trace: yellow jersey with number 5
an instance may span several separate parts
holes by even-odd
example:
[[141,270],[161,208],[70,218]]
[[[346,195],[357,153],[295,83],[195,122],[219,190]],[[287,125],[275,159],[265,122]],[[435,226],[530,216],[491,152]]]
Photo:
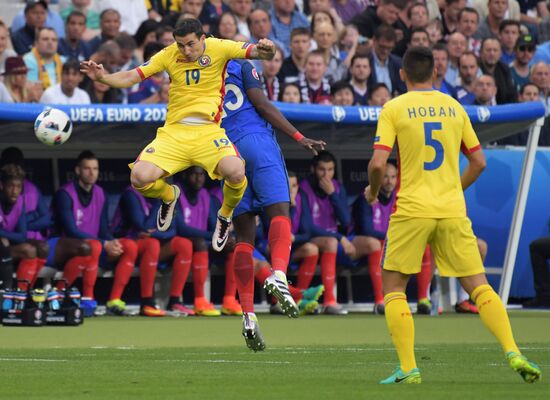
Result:
[[224,83],[228,61],[237,58],[248,58],[254,45],[249,43],[211,38],[207,38],[203,55],[194,62],[186,62],[178,48],[176,43],[168,46],[156,54],[147,62],[136,68],[137,71],[143,80],[157,73],[164,71],[168,73],[171,80],[167,110],[166,125],[177,123],[196,125],[212,123],[219,124],[221,120],[225,90]]
[[465,202],[460,178],[459,159],[460,152],[471,153],[480,149],[480,144],[466,112],[460,103],[451,97],[436,90],[408,92],[386,103],[381,111],[377,127],[374,148],[391,151],[395,143],[397,149],[399,174],[396,188],[397,192],[394,214],[414,217],[437,218],[447,218],[462,217],[466,215]]

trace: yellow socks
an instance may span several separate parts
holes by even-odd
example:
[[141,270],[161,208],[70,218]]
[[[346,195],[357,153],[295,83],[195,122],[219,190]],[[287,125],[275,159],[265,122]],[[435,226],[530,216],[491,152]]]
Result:
[[410,311],[405,293],[399,292],[391,292],[384,296],[385,310],[385,316],[388,328],[394,345],[397,351],[400,363],[401,369],[406,373],[417,367],[414,352],[414,324],[411,311]]
[[472,299],[474,300],[478,308],[480,317],[484,324],[497,339],[500,343],[505,353],[512,351],[520,354],[514,339],[507,312],[500,298],[490,285],[485,284],[475,288],[471,294]]
[[164,179],[157,179],[156,181],[150,184],[140,188],[134,187],[135,189],[146,197],[153,198],[160,198],[166,203],[170,202],[174,200],[174,190],[171,185],[167,183]]
[[241,200],[243,196],[247,186],[247,180],[245,176],[245,179],[237,184],[233,184],[227,181],[228,180],[224,181],[223,192],[223,202],[219,212],[222,217],[228,218],[232,216],[234,210]]

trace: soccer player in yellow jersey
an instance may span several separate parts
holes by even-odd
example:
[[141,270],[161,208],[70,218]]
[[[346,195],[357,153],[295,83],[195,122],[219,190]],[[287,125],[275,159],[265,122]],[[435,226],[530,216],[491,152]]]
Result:
[[102,65],[91,61],[81,62],[81,70],[91,79],[118,88],[130,87],[159,72],[166,71],[171,78],[167,117],[164,126],[158,129],[156,138],[144,148],[133,165],[130,178],[132,186],[146,197],[160,198],[164,201],[157,216],[157,228],[164,232],[170,225],[179,195],[179,187],[165,183],[164,178],[194,165],[204,168],[212,179],[224,179],[223,203],[218,213],[218,219],[212,241],[213,250],[221,251],[226,244],[233,211],[243,196],[247,184],[245,174],[244,163],[220,126],[225,92],[224,81],[228,62],[234,58],[271,59],[275,53],[275,48],[271,40],[263,39],[254,44],[205,37],[201,23],[195,19],[184,19],[177,25],[173,34],[176,42],[160,51],[147,62],[133,70],[107,74]]
[[[396,144],[399,164],[399,179],[396,204],[389,224],[382,263],[382,273],[386,321],[401,365],[381,384],[421,383],[420,372],[416,364],[414,352],[414,326],[405,291],[410,275],[420,272],[422,255],[427,244],[431,246],[441,275],[458,278],[477,305],[482,321],[500,343],[512,368],[519,373],[526,382],[535,382],[541,378],[541,370],[521,354],[514,340],[509,320],[504,305],[487,281],[471,223],[467,216],[463,191],[473,183],[485,168],[486,162],[478,140],[466,112],[459,103],[449,96],[432,89],[432,81],[435,77],[434,62],[431,50],[421,47],[412,47],[405,54],[400,74],[409,92],[386,103],[380,115],[374,142],[374,153],[368,167],[369,185],[365,190],[365,198],[372,204],[376,199],[383,179],[386,163],[392,149]],[[469,162],[461,176],[459,168],[459,154],[462,149]]]

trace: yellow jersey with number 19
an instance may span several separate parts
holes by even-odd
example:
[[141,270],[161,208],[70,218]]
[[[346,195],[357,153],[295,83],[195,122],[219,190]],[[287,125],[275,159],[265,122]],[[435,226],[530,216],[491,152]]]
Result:
[[374,148],[390,151],[397,143],[398,165],[399,173],[397,187],[397,192],[394,214],[413,217],[436,218],[450,218],[466,216],[465,202],[460,178],[459,159],[460,151],[471,153],[480,149],[480,144],[467,114],[461,104],[451,97],[436,90],[408,92],[386,103],[381,111],[377,127]]
[[219,124],[221,120],[225,90],[224,82],[228,60],[238,58],[248,58],[254,45],[249,43],[211,38],[207,38],[203,55],[194,62],[186,62],[178,48],[176,43],[168,46],[156,54],[147,62],[136,68],[137,71],[143,80],[159,72],[166,71],[169,75],[171,81],[167,111],[166,125],[177,123],[193,125],[202,125],[212,123]]

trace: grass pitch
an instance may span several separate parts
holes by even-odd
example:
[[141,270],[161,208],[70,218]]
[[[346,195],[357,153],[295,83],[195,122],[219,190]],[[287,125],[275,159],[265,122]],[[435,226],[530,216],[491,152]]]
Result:
[[82,327],[0,328],[0,375],[2,383],[0,398],[19,399],[214,399],[445,399],[550,399],[550,386],[544,379],[550,372],[550,315],[546,313],[511,312],[511,318],[516,337],[524,353],[543,368],[543,382],[527,385],[505,363],[501,350],[476,316],[450,314],[437,317],[415,317],[417,357],[424,384],[386,387],[376,383],[391,373],[397,362],[383,318],[374,315],[356,314],[343,317],[314,316],[291,320],[284,317],[260,315],[260,323],[268,348],[264,353],[251,353],[240,336],[241,318],[172,318],[150,319],[139,317],[107,317],[88,319]]

